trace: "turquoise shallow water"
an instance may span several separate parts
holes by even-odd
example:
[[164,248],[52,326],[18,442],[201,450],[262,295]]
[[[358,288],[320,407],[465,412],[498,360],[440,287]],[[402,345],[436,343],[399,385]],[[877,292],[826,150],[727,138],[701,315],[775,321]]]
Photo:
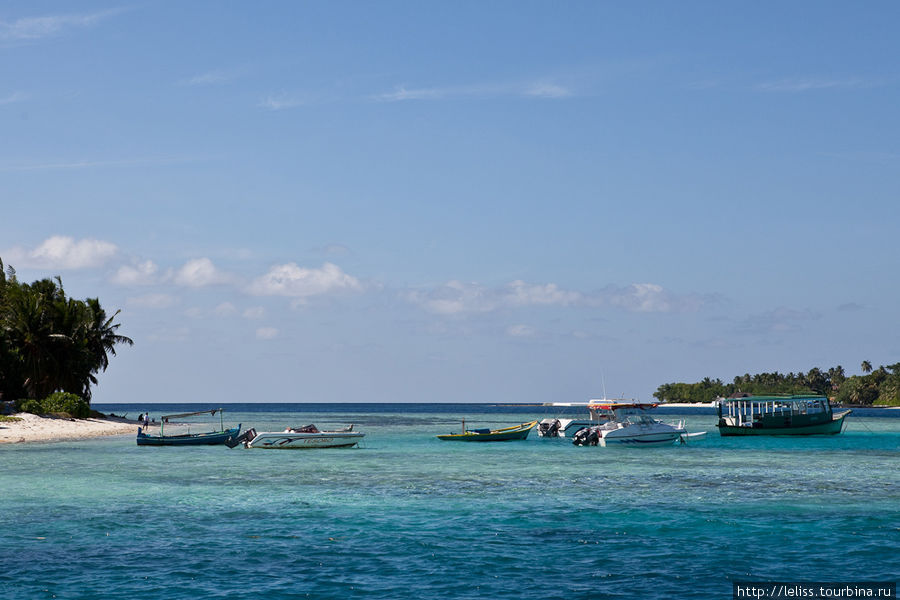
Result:
[[[279,452],[224,448],[138,448],[132,435],[91,441],[0,446],[0,597],[7,599],[64,598],[407,598],[728,598],[733,580],[895,581],[900,573],[900,418],[852,417],[847,432],[838,437],[722,439],[715,431],[712,413],[685,414],[689,430],[709,430],[706,441],[668,448],[576,448],[567,441],[530,437],[527,441],[501,444],[459,444],[437,441],[435,434],[458,430],[460,417],[473,426],[507,425],[545,416],[543,409],[415,405],[384,407],[239,405],[226,414],[226,423],[278,430],[288,425],[353,423],[368,435],[362,448]],[[116,405],[100,409],[135,416],[146,407]],[[191,406],[151,407],[157,413],[190,410]]]

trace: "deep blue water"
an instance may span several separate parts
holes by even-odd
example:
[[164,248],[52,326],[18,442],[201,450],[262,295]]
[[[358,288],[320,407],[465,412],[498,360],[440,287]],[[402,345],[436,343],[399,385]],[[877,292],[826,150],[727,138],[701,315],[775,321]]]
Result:
[[[662,419],[686,418],[690,431],[709,430],[705,441],[668,448],[576,448],[565,440],[530,437],[527,441],[501,444],[457,444],[438,441],[434,435],[459,429],[460,418],[474,426],[506,425],[551,415],[546,408],[496,405],[226,404],[226,423],[266,429],[305,424],[353,424],[368,435],[362,448],[279,452],[224,448],[138,448],[132,435],[86,441],[0,446],[0,598],[64,598],[448,598],[728,598],[733,580],[895,581],[900,573],[900,411],[855,411],[841,436],[802,438],[719,438],[711,409],[664,409]],[[208,405],[98,405],[99,410],[132,416],[149,409],[153,417]]]

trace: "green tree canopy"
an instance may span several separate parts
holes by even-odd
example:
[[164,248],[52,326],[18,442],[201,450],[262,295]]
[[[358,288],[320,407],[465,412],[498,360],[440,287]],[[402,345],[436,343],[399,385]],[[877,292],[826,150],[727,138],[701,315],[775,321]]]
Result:
[[115,355],[115,347],[120,344],[133,345],[132,339],[116,333],[120,325],[114,322],[119,311],[108,317],[97,298],[78,300],[67,297],[60,277],[39,280],[29,284],[20,283],[13,268],[5,268],[0,259],[0,369],[0,392],[6,400],[27,398],[40,399],[58,391],[75,394],[89,401],[91,397],[91,386],[97,383],[96,375],[109,367],[109,354]]
[[813,367],[808,373],[761,373],[754,375],[747,374],[736,376],[730,384],[708,378],[696,383],[667,383],[659,386],[653,397],[661,401],[698,403],[711,401],[718,397],[727,397],[740,392],[752,394],[783,394],[816,393],[830,396],[842,403],[862,405],[900,405],[900,363],[896,363],[873,370],[871,363],[863,361],[861,366],[866,375],[846,377],[843,366],[838,366],[825,370]]

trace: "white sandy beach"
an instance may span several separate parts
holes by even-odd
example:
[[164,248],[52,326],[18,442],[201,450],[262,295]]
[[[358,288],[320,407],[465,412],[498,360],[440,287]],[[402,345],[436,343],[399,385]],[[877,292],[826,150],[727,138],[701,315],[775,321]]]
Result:
[[86,419],[75,419],[37,416],[29,413],[19,413],[13,416],[23,419],[15,422],[0,422],[0,444],[9,443],[74,440],[113,435],[136,434],[138,425],[136,421],[112,417],[105,419],[90,418]]

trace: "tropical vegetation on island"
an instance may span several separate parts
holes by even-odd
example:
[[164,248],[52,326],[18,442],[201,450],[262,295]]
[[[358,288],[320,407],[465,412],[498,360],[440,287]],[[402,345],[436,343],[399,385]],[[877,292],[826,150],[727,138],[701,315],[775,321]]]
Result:
[[109,356],[116,354],[116,345],[133,345],[132,339],[116,333],[120,325],[114,322],[119,310],[109,317],[97,298],[78,300],[67,297],[60,277],[44,279],[29,284],[18,282],[14,269],[0,261],[0,400],[16,401],[18,408],[29,413],[66,412],[75,416],[87,416],[92,392],[90,387],[97,383],[97,375],[109,367]]
[[874,369],[868,360],[861,362],[860,369],[866,374],[847,377],[841,365],[824,370],[815,367],[806,373],[801,372],[784,374],[780,372],[738,375],[729,384],[720,380],[707,378],[697,383],[667,383],[659,386],[654,395],[659,401],[696,403],[713,401],[718,397],[727,397],[737,393],[747,393],[756,395],[771,394],[793,394],[812,393],[826,395],[838,403],[868,406],[875,405],[900,406],[900,362]]

